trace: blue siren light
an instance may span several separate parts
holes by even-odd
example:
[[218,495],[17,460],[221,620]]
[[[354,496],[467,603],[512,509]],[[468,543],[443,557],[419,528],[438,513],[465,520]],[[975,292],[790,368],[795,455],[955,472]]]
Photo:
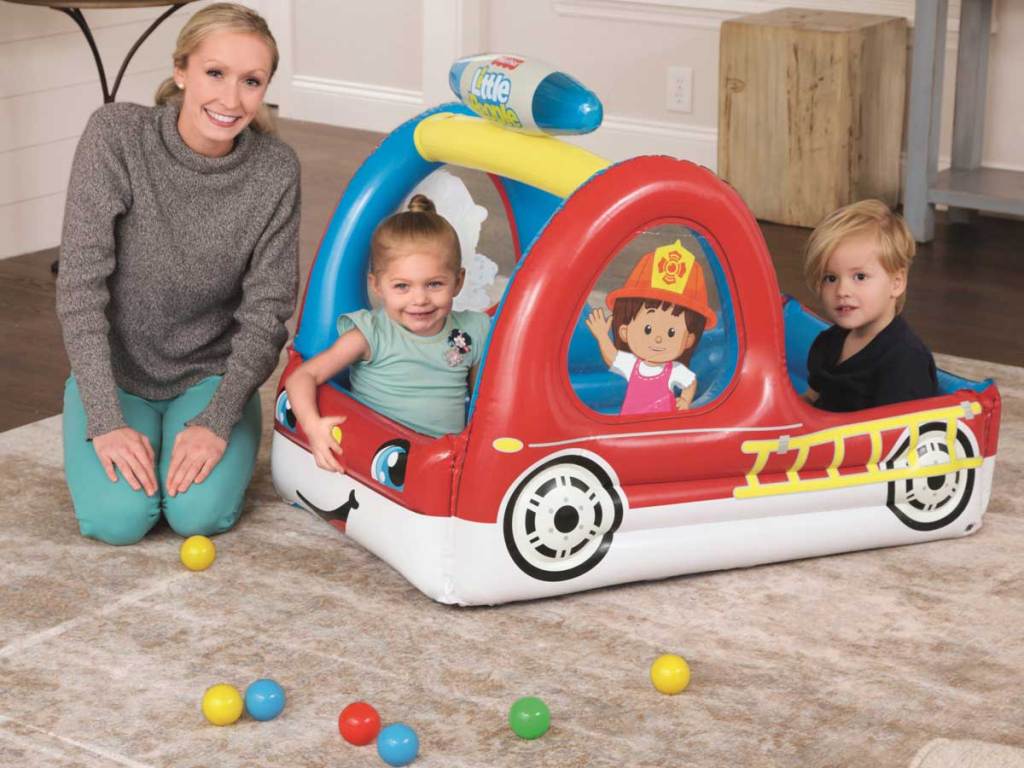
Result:
[[456,96],[468,107],[482,117],[506,128],[532,134],[586,134],[599,127],[603,118],[603,105],[596,95],[573,77],[546,64],[510,54],[482,54],[457,60],[449,71],[449,84]]

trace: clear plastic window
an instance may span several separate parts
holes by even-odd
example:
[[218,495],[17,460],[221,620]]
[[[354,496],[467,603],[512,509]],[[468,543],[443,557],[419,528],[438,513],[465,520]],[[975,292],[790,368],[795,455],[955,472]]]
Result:
[[707,237],[683,225],[664,225],[640,232],[619,251],[595,283],[580,311],[570,347],[568,363],[571,386],[581,401],[598,413],[636,417],[648,415],[682,415],[689,410],[702,407],[719,398],[734,376],[738,351],[732,303],[723,269]]

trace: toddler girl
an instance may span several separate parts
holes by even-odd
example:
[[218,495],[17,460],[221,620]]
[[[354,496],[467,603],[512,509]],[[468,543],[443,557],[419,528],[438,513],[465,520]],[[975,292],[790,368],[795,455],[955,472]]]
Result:
[[377,228],[372,239],[369,287],[382,305],[377,309],[346,313],[338,319],[339,338],[327,350],[304,362],[289,378],[286,387],[291,406],[308,439],[318,467],[343,472],[337,459],[342,449],[330,433],[346,417],[324,417],[317,411],[316,388],[349,367],[352,394],[371,408],[422,433],[434,436],[459,432],[465,427],[465,400],[474,379],[489,325],[489,316],[477,311],[452,311],[452,305],[464,282],[459,240],[450,223],[437,213],[432,200],[422,195],[413,196],[407,210],[390,216]]

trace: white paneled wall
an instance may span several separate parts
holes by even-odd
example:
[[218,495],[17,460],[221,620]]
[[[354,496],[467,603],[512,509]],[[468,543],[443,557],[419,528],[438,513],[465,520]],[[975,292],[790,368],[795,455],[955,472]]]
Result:
[[[425,108],[447,100],[446,64],[461,55],[483,51],[513,52],[541,59],[572,73],[599,94],[605,106],[605,121],[598,133],[572,140],[614,160],[638,154],[672,154],[715,168],[717,162],[718,42],[720,24],[726,19],[788,6],[902,16],[913,22],[915,0],[515,0],[379,0],[370,9],[322,0],[280,0],[293,11],[293,72],[281,103],[284,116],[370,130],[388,131]],[[1024,61],[1024,2],[995,0],[985,162],[996,167],[1024,169],[1024,149],[1017,130],[1024,117],[1024,92],[1015,87]],[[945,84],[943,153],[939,163],[947,162],[952,110],[952,89],[960,0],[950,0]],[[691,113],[670,112],[666,105],[666,74],[669,66],[691,67],[694,75]]]
[[284,116],[375,131],[388,131],[430,106],[450,98],[447,82],[448,67],[456,57],[481,50],[480,0],[380,0],[371,4],[341,4],[325,0],[288,0],[294,9],[293,27],[295,39],[289,109],[281,109]]
[[[0,3],[0,258],[58,245],[68,175],[76,143],[91,112],[103,102],[93,57],[78,26],[65,14],[46,8]],[[189,12],[185,8],[169,18],[138,50],[120,88],[118,99],[150,103],[157,84],[170,73],[170,55],[178,30]],[[105,62],[110,87],[128,47],[165,8],[107,11],[89,11],[85,14]]]
[[[656,153],[682,156],[715,168],[717,151],[717,106],[718,36],[723,19],[790,5],[913,17],[914,0],[515,0],[375,0],[372,4],[326,0],[245,0],[268,18],[282,51],[282,62],[267,99],[281,106],[281,116],[386,132],[426,108],[449,99],[446,70],[455,57],[487,50],[503,50],[540,58],[573,74],[598,93],[605,105],[605,123],[597,133],[577,141],[610,159]],[[101,102],[100,91],[91,55],[78,29],[68,17],[51,10],[0,2],[0,257],[57,245],[68,171],[75,144],[90,112]],[[1024,92],[1017,86],[1024,63],[1024,2],[997,2],[991,53],[985,147],[986,164],[1024,170],[1024,146],[1018,138],[1024,117]],[[150,104],[156,84],[168,73],[174,38],[185,18],[203,3],[196,3],[175,14],[139,49],[118,98]],[[113,78],[124,52],[160,9],[86,12]],[[665,77],[668,66],[687,66],[695,72],[691,113],[669,112],[665,102]],[[959,1],[951,0],[944,114],[947,152]]]

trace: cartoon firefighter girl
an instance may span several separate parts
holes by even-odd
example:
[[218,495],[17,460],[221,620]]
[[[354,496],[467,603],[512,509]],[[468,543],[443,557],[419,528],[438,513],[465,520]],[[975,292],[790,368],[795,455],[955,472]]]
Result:
[[716,315],[709,306],[702,267],[691,253],[678,240],[643,256],[634,268],[624,286],[610,293],[606,300],[613,313],[610,317],[600,308],[592,310],[585,323],[597,341],[603,360],[610,370],[626,379],[628,383],[620,414],[666,413],[689,408],[697,389],[696,375],[686,366],[704,330],[716,326]]

